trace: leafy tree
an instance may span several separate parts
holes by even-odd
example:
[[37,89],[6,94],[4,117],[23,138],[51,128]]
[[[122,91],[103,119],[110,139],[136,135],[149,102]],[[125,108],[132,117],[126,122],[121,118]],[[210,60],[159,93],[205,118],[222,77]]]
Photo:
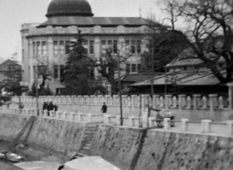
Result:
[[92,76],[93,69],[94,69],[90,59],[87,56],[87,50],[83,47],[83,43],[84,39],[82,39],[80,30],[77,38],[77,42],[71,42],[71,47],[73,48],[70,53],[66,63],[66,65],[64,69],[64,74],[62,80],[65,83],[63,84],[67,87],[63,90],[63,94],[72,95],[85,95],[92,94],[93,92],[93,88],[96,88],[96,82],[93,75]]
[[[190,56],[183,56],[183,58],[196,58],[200,59],[203,63],[221,83],[226,83],[232,81],[233,65],[233,53],[232,49],[233,43],[233,31],[232,33],[233,10],[232,1],[226,0],[171,0],[167,0],[165,7],[166,11],[171,11],[168,12],[170,20],[175,30],[175,22],[179,20],[183,21],[183,33],[184,37],[180,40],[187,44],[192,51],[194,55]],[[221,69],[218,65],[218,61],[224,61],[224,67]],[[172,20],[172,18],[176,18],[176,20]]]

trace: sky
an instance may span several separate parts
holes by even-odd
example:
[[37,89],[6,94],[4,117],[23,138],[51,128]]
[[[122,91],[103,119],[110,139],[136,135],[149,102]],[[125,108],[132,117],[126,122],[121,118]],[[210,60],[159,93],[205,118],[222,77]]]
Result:
[[[0,19],[1,23],[0,30],[1,35],[0,38],[0,58],[8,59],[12,57],[12,55],[16,53],[19,54],[15,58],[16,60],[21,61],[21,38],[20,31],[22,23],[40,23],[45,22],[47,18],[45,16],[49,3],[53,0],[1,0],[0,11]],[[158,4],[155,2],[158,0],[87,0],[91,5],[94,16],[117,17],[138,17],[140,14],[139,10],[141,7],[141,14],[143,18],[149,18],[152,14],[156,15],[156,19],[160,20],[163,16],[159,10]]]

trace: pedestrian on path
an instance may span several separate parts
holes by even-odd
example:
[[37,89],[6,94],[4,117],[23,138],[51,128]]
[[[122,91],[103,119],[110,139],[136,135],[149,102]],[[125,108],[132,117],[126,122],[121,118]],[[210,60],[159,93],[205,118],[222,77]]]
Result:
[[105,103],[104,101],[101,109],[102,113],[106,113],[107,111],[107,107]]

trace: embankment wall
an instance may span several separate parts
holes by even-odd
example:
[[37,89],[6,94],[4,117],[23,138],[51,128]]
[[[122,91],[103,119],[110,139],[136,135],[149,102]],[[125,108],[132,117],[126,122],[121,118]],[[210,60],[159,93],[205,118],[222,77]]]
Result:
[[[98,129],[95,133],[91,146],[89,155],[96,156],[100,156],[124,170],[166,170],[170,169],[175,170],[231,170],[233,166],[233,135],[214,135],[189,132],[175,132],[171,130],[157,129],[149,130],[145,130],[137,128],[119,126],[105,125],[99,125]],[[61,155],[66,156],[70,153],[78,150],[80,146],[82,137],[86,124],[64,120],[60,120],[49,118],[38,117],[28,138],[27,144]],[[9,140],[14,140],[28,119],[28,116],[12,114],[0,114],[0,134],[1,138]],[[21,139],[21,140],[25,139],[25,134]]]
[[[79,149],[81,142],[81,138],[86,124],[68,121],[67,121],[37,117],[36,120],[28,137],[27,143],[32,146],[47,151],[54,153],[64,158],[69,155],[69,153],[76,151]],[[22,129],[26,122],[29,118],[29,116],[18,115],[8,114],[0,114],[0,134],[1,138],[10,141],[14,141]],[[27,128],[24,134],[20,137],[20,141],[24,141],[28,132],[29,128]]]
[[106,126],[100,126],[98,131],[95,135],[90,155],[96,155],[101,156],[105,159],[119,166],[123,170],[170,170],[168,169],[177,170],[228,170],[233,169],[233,138],[224,136],[209,136],[205,134],[194,134],[166,132],[159,130],[152,130],[142,131],[141,129]]

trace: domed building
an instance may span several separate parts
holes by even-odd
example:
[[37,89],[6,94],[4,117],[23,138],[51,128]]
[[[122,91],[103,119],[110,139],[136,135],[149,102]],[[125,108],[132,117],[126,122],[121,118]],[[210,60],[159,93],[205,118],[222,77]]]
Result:
[[[106,48],[111,47],[115,50],[119,49],[119,44],[125,44],[124,51],[129,50],[132,55],[122,67],[126,68],[128,74],[136,74],[141,66],[140,63],[141,60],[140,55],[144,49],[142,43],[142,37],[147,29],[148,21],[140,17],[94,17],[90,4],[85,0],[52,0],[48,7],[47,14],[46,13],[47,21],[40,24],[23,24],[21,29],[22,39],[22,57],[24,73],[23,74],[23,81],[25,85],[31,86],[37,77],[38,76],[41,81],[41,72],[46,69],[52,77],[50,84],[50,87],[54,93],[59,93],[59,89],[64,87],[60,82],[63,70],[69,51],[66,45],[68,43],[77,35],[79,29],[83,37],[86,41],[84,45],[88,52],[89,56],[99,59],[104,52]],[[94,74],[96,77],[99,73],[95,69]]]

